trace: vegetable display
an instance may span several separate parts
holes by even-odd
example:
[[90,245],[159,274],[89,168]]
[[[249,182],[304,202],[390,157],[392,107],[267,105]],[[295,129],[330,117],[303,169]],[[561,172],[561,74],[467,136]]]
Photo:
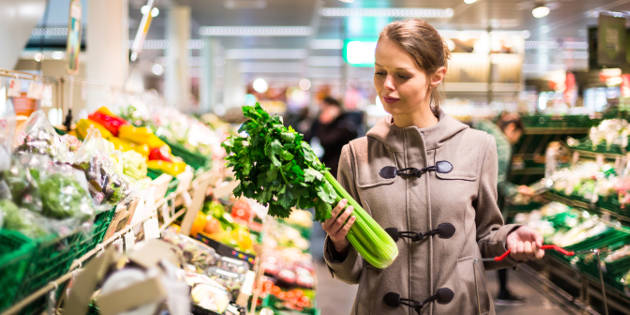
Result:
[[228,154],[226,160],[240,182],[234,192],[235,197],[243,195],[269,207],[269,215],[284,218],[289,216],[293,207],[304,209],[315,208],[317,221],[323,221],[331,217],[332,207],[343,199],[348,200],[348,204],[354,208],[353,214],[356,220],[347,236],[350,243],[367,262],[378,268],[385,268],[393,262],[399,253],[396,243],[379,225],[350,195],[319,160],[309,145],[302,140],[303,136],[291,128],[283,125],[279,117],[269,114],[257,103],[255,107],[247,106],[243,107],[244,116],[248,119],[238,131],[244,135],[231,136],[222,145]]

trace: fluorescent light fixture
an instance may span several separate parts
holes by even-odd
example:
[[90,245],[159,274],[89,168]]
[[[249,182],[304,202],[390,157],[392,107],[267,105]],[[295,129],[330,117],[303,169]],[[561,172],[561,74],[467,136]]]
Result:
[[266,8],[267,4],[265,0],[225,0],[224,3],[224,7],[227,9],[262,9]]
[[43,58],[43,54],[39,52],[38,52],[36,53],[35,53],[33,58],[35,62],[41,62],[41,61]]
[[454,14],[454,10],[451,8],[442,9],[436,8],[348,8],[326,7],[320,10],[320,15],[328,17],[346,17],[355,16],[368,17],[366,16],[375,17],[405,17],[428,18],[451,18]]
[[311,49],[318,50],[339,50],[343,48],[343,41],[339,39],[313,39],[310,43]]
[[341,2],[348,3],[352,3],[355,1],[353,0],[339,0]]
[[39,28],[34,28],[31,33],[32,36],[45,36],[58,37],[62,36],[64,37],[68,35],[68,31],[67,27],[48,27],[44,28],[38,27]]
[[345,61],[349,64],[353,66],[367,67],[371,67],[374,65],[375,57],[374,55],[377,42],[376,40],[365,41],[363,40],[349,40],[345,42],[343,52],[343,56]]
[[242,61],[239,68],[241,73],[253,73],[266,74],[289,73],[303,73],[303,64],[300,62],[286,62],[246,61]]
[[203,26],[199,28],[199,34],[202,36],[293,36],[298,37],[311,35],[312,31],[311,27],[307,26]]
[[337,56],[310,56],[307,60],[307,64],[311,67],[339,67],[343,66],[343,59]]
[[254,90],[259,93],[263,93],[267,91],[268,89],[268,84],[265,80],[261,78],[258,78],[254,80],[252,85]]
[[307,55],[307,51],[304,49],[230,49],[226,51],[226,59],[240,59],[238,60],[247,59],[304,59]]
[[464,0],[464,3],[468,4],[472,4],[478,1],[476,0]]
[[532,9],[532,13],[533,17],[538,18],[542,18],[547,16],[550,12],[550,11],[549,7],[548,7],[543,4],[541,4],[537,5]]
[[[162,50],[166,49],[168,45],[168,41],[163,39],[146,39],[143,45],[143,50]],[[197,39],[189,39],[188,44],[188,49],[193,50],[198,50],[203,48],[204,44],[203,40]],[[130,40],[129,44],[130,46],[134,43]]]

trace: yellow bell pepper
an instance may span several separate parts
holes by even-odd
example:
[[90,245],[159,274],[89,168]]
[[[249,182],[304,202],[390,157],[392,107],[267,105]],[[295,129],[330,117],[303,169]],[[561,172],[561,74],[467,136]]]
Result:
[[151,160],[147,161],[147,168],[154,169],[160,171],[169,175],[176,176],[185,171],[186,163],[180,161],[170,162],[165,161],[161,160]]
[[149,146],[149,148],[160,148],[164,146],[168,147],[168,151],[170,154],[170,147],[158,137],[154,134],[146,127],[135,127],[131,125],[122,125],[119,130],[119,138],[133,142],[137,144],[145,144]]
[[105,106],[101,106],[97,111],[107,115],[109,116],[116,117],[118,116],[116,115],[112,112]]
[[138,153],[144,157],[144,158],[148,158],[149,153],[150,151],[148,146],[146,145],[140,145],[114,137],[108,140],[113,143],[115,148],[120,151],[126,152],[132,150]]
[[80,139],[85,139],[88,134],[88,130],[92,127],[99,131],[102,137],[106,139],[110,139],[114,137],[109,131],[99,124],[88,119],[82,119],[77,122],[76,128],[77,134]]

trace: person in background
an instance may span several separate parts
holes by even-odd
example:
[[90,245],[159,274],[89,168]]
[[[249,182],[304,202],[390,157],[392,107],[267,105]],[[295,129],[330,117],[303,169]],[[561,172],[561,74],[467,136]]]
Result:
[[327,95],[320,104],[320,111],[317,118],[312,124],[309,130],[305,132],[304,140],[310,142],[316,137],[323,149],[323,155],[320,160],[330,169],[331,174],[337,174],[337,169],[342,147],[350,141],[358,136],[358,127],[354,122],[343,110],[341,103],[334,98]]
[[[512,148],[520,139],[523,134],[524,129],[522,123],[518,114],[510,113],[503,113],[498,119],[496,124],[489,120],[481,120],[473,123],[473,127],[486,132],[494,137],[496,142],[498,158],[498,173],[497,186],[499,198],[498,199],[498,204],[501,210],[505,213],[505,203],[506,199],[512,198],[519,193],[528,196],[533,196],[534,192],[531,188],[525,185],[517,185],[508,181],[508,175],[511,168],[512,152]],[[522,304],[525,299],[512,293],[507,287],[507,269],[498,269],[499,287],[499,291],[496,300],[496,305],[515,305]],[[507,221],[508,217],[503,219]]]

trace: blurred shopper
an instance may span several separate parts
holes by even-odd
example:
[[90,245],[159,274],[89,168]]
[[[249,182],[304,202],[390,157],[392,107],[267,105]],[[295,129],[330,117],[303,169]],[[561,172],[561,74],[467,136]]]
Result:
[[[449,52],[436,29],[421,19],[391,22],[380,34],[375,51],[374,87],[385,110],[391,115],[382,119],[361,138],[353,140],[342,149],[337,177],[339,182],[372,217],[396,239],[399,255],[389,268],[378,269],[367,264],[350,244],[346,237],[355,220],[351,207],[346,207],[347,201],[343,200],[334,207],[331,218],[322,224],[328,235],[324,250],[326,262],[334,276],[346,282],[359,284],[352,314],[377,314],[382,315],[405,314],[495,314],[494,305],[487,290],[484,268],[511,267],[515,262],[541,258],[544,254],[541,235],[527,226],[504,225],[497,203],[497,155],[494,139],[486,133],[472,129],[444,113],[439,107],[440,96],[438,88],[446,76]],[[511,258],[499,262],[489,261],[482,264],[477,259],[502,255],[509,248]]]
[[[508,176],[510,172],[512,159],[513,147],[520,139],[524,130],[522,123],[518,114],[510,113],[503,113],[498,120],[496,124],[489,120],[481,120],[473,124],[473,127],[486,132],[494,137],[496,143],[498,159],[498,177],[497,182],[498,196],[498,203],[501,210],[505,214],[505,208],[506,200],[514,197],[519,193],[531,197],[534,193],[532,189],[525,185],[519,186],[508,181]],[[495,302],[499,305],[515,305],[522,304],[525,300],[524,298],[514,294],[507,288],[507,269],[498,269],[499,291]],[[505,216],[503,220],[509,220]]]
[[331,170],[331,174],[337,174],[337,168],[342,147],[358,135],[358,127],[350,115],[345,113],[340,102],[334,98],[327,96],[320,102],[320,111],[316,120],[314,120],[309,130],[306,131],[304,139],[307,143],[316,138],[323,149],[323,155],[320,160]]

